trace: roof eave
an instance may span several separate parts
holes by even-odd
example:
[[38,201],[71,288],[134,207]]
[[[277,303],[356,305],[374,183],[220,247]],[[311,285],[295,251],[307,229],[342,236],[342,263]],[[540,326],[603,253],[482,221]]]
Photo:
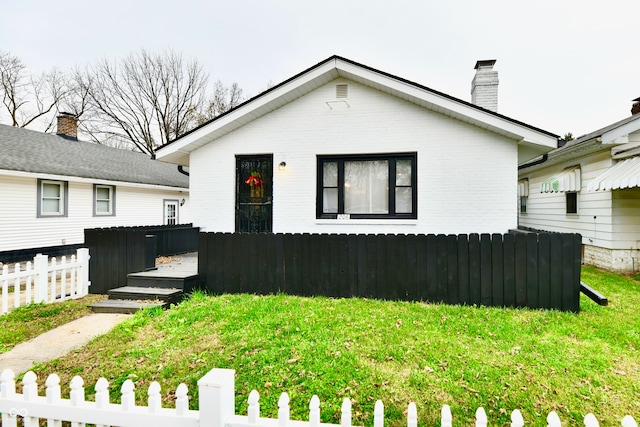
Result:
[[162,161],[184,165],[189,165],[189,154],[198,148],[291,101],[339,77],[343,77],[392,95],[461,121],[504,136],[527,146],[540,147],[535,151],[546,152],[556,147],[558,136],[546,131],[525,124],[442,93],[409,81],[340,57],[334,56],[299,74],[243,104],[235,109],[186,134],[156,151],[156,158]]

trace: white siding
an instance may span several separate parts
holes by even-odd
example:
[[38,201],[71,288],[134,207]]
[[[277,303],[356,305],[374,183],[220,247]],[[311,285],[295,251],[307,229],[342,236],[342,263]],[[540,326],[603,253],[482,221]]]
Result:
[[[243,154],[274,154],[274,181],[273,232],[343,233],[438,233],[505,232],[517,225],[517,211],[515,206],[517,175],[517,147],[516,142],[347,80],[338,79],[192,152],[190,156],[190,191],[194,224],[208,231],[234,232],[235,156]],[[316,155],[384,153],[418,152],[418,220],[316,220]],[[348,104],[338,103],[330,105],[326,102],[335,101],[335,84],[349,83]],[[286,170],[281,171],[276,167],[282,160],[287,162]]]
[[[519,225],[536,229],[559,232],[578,233],[582,235],[583,243],[608,248],[613,248],[612,192],[608,191],[587,191],[587,187],[590,181],[613,164],[608,150],[593,154],[568,161],[532,172],[521,171],[519,178],[529,178],[529,195],[527,203],[527,213],[519,215]],[[540,184],[547,179],[559,173],[565,168],[579,164],[581,171],[581,190],[578,195],[578,214],[566,214],[565,193],[540,193]]]
[[179,208],[179,219],[181,223],[192,222],[189,210],[188,192],[154,189],[116,185],[116,216],[93,216],[93,183],[68,181],[68,215],[64,217],[37,217],[37,178],[0,176],[0,198],[3,202],[3,208],[0,212],[0,251],[84,243],[84,228],[123,226],[152,225],[163,224],[163,199],[185,199],[185,205]]
[[616,190],[612,192],[613,196],[613,218],[614,218],[612,230],[613,249],[640,249],[640,188],[631,188],[633,189]]

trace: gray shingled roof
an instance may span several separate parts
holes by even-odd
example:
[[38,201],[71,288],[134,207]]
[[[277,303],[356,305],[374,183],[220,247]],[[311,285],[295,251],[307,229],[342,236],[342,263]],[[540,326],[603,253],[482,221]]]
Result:
[[87,142],[67,139],[59,136],[0,124],[0,170],[7,170],[85,178],[186,188],[190,185],[188,177],[178,171],[176,165],[166,163],[151,159],[148,155]]

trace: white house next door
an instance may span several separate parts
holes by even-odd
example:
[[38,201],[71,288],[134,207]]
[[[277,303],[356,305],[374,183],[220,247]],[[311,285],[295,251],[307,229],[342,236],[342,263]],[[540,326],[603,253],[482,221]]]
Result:
[[178,208],[179,200],[164,200],[164,214],[163,225],[174,225],[178,224]]

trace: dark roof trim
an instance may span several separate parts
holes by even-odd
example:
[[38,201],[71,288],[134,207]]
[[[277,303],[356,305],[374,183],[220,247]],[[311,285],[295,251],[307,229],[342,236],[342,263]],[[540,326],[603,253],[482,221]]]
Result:
[[560,136],[555,134],[503,115],[481,107],[471,103],[411,81],[348,59],[337,55],[333,55],[274,86],[247,100],[235,107],[191,130],[171,141],[157,148],[156,150],[161,149],[211,123],[241,108],[259,98],[281,87],[319,67],[330,61],[340,60],[372,72],[413,86],[467,106],[484,112],[516,124],[556,138]]

